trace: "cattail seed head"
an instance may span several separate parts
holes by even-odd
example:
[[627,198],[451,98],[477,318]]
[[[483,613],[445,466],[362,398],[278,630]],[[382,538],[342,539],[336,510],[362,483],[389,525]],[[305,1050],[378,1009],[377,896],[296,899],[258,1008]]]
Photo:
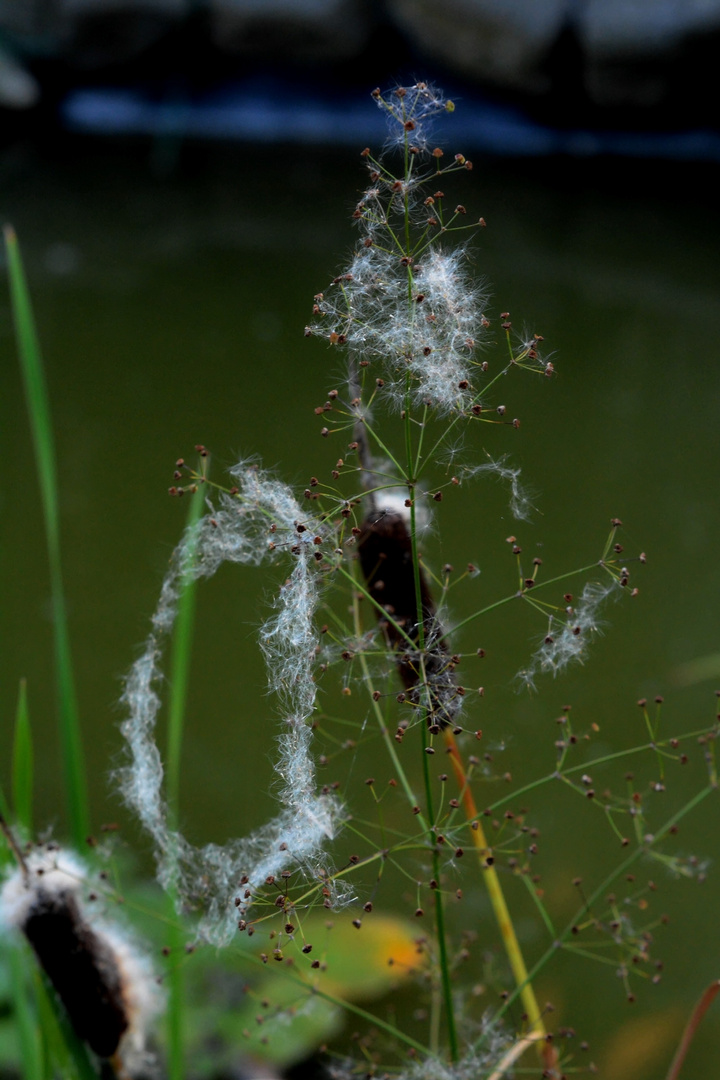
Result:
[[123,930],[86,905],[88,870],[77,858],[50,845],[32,851],[24,860],[24,866],[13,873],[6,881],[0,893],[0,922],[23,933],[58,995],[78,1036],[101,1058],[118,1056],[128,1076],[146,1069],[151,1059],[146,1049],[147,1029],[162,1009],[162,1001],[151,966]]

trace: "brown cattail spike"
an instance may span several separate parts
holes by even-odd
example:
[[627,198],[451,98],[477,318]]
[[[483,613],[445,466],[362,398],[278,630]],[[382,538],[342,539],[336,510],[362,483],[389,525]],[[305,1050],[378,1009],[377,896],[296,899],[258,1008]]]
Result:
[[[410,701],[428,707],[428,726],[452,724],[461,700],[454,682],[448,649],[425,576],[420,568],[420,606],[418,602],[412,558],[412,546],[404,508],[391,506],[372,511],[361,524],[358,540],[358,553],[363,574],[370,594],[380,606],[377,610],[380,626],[389,647],[397,653],[397,669]],[[419,649],[418,605],[422,615],[424,650]]]

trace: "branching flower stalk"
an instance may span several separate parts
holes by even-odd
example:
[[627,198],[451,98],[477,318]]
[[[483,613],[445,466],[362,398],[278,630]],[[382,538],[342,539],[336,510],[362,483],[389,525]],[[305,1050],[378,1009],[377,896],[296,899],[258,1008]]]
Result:
[[[481,309],[483,297],[466,273],[464,248],[442,249],[447,233],[458,230],[467,210],[459,204],[447,220],[439,182],[454,170],[473,168],[463,155],[457,155],[450,166],[441,165],[442,150],[427,151],[427,122],[435,113],[452,110],[454,105],[423,83],[384,96],[376,90],[373,97],[390,118],[391,136],[400,142],[405,169],[399,178],[366,150],[371,182],[354,215],[365,236],[347,272],[335,280],[341,296],[318,294],[315,309],[318,320],[307,332],[324,334],[333,345],[346,345],[350,351],[350,399],[356,413],[355,440],[361,467],[371,476],[374,464],[367,443],[373,436],[362,401],[362,379],[358,370],[379,361],[384,374],[375,381],[388,401],[401,407],[405,464],[399,471],[406,490],[407,525],[413,609],[398,616],[396,599],[383,603],[383,631],[393,647],[409,651],[412,659],[400,661],[400,677],[418,700],[426,817],[434,880],[440,878],[440,856],[432,825],[436,818],[429,769],[432,733],[441,731],[457,778],[465,811],[473,826],[473,840],[483,860],[489,894],[516,983],[520,989],[531,1032],[543,1039],[545,1028],[467,779],[451,721],[461,702],[448,669],[447,645],[422,574],[419,548],[418,483],[423,464],[423,439],[430,412],[451,417],[435,448],[447,437],[459,418],[482,419],[487,411],[475,382],[488,365],[474,360],[476,339],[489,324]],[[360,530],[359,544],[364,573],[371,587],[380,583],[371,567],[384,519],[395,534],[377,554],[385,560],[383,579],[390,576],[391,549],[407,526],[382,505],[382,491],[368,498],[370,509]],[[440,969],[450,1056],[454,1062],[459,1054],[446,943],[442,891],[436,888],[434,898]],[[550,375],[553,366],[541,363],[534,338],[517,359],[511,349],[510,364],[526,364]],[[550,1070],[554,1067],[555,1057],[548,1047],[545,1057]],[[517,491],[517,473],[510,474],[514,497]],[[431,184],[434,192],[421,198]],[[393,611],[400,626],[387,615]],[[428,157],[435,167],[426,168]]]
[[[539,581],[539,558],[527,573],[516,537],[508,538],[517,576],[511,593],[452,623],[441,609],[449,582],[429,574],[422,552],[427,506],[476,476],[494,476],[508,485],[513,516],[526,518],[531,504],[505,454],[469,466],[455,459],[463,437],[481,423],[512,430],[520,425],[489,399],[505,374],[521,368],[550,377],[554,365],[542,359],[539,334],[514,343],[508,314],[501,315],[508,356],[497,372],[477,356],[478,342],[489,327],[482,291],[470,275],[465,233],[484,226],[483,218],[469,225],[465,206],[450,209],[442,186],[451,175],[473,168],[461,153],[446,163],[441,149],[430,149],[428,125],[433,116],[453,109],[442,96],[423,83],[372,96],[391,120],[391,140],[402,149],[402,173],[363,150],[371,180],[354,213],[360,237],[349,267],[315,298],[313,322],[305,331],[347,351],[347,392],[332,390],[315,414],[329,416],[321,435],[351,439],[326,485],[312,476],[301,503],[288,487],[251,462],[241,462],[232,471],[234,486],[226,491],[178,461],[177,478],[189,471],[192,484],[170,492],[214,490],[206,515],[189,529],[172,558],[148,640],[126,683],[128,765],[119,775],[123,794],[155,841],[159,881],[174,892],[182,908],[202,911],[196,934],[212,944],[227,945],[238,932],[267,934],[274,959],[283,959],[282,939],[297,952],[296,977],[312,992],[323,993],[313,976],[320,964],[296,944],[303,912],[317,905],[330,909],[358,900],[351,876],[358,865],[380,876],[387,861],[416,889],[418,917],[422,883],[402,860],[419,856],[430,871],[435,933],[429,946],[430,1013],[427,1058],[399,1074],[406,1080],[464,1080],[502,1075],[530,1045],[538,1046],[545,1076],[558,1078],[561,1065],[534,992],[534,980],[557,947],[593,952],[567,929],[556,935],[539,895],[524,878],[553,944],[528,971],[495,864],[503,843],[489,844],[470,783],[476,759],[461,752],[465,690],[454,673],[462,658],[450,644],[471,622],[516,599],[546,625],[534,656],[518,677],[527,686],[582,659],[600,625],[599,608],[607,599],[632,592],[614,521],[599,563]],[[163,795],[163,769],[154,733],[160,706],[161,655],[189,583],[212,574],[225,561],[254,566],[283,562],[289,569],[273,614],[259,632],[270,686],[282,705],[277,771],[283,782],[278,816],[252,836],[197,849],[184,840]],[[319,720],[317,677],[339,659],[357,668],[398,785],[416,822],[412,832],[387,830],[378,808],[381,843],[377,848],[334,793],[336,784],[318,788],[311,743]],[[503,1007],[476,1039],[467,1039],[453,986],[454,965],[444,880],[449,845],[458,859],[467,834],[478,858],[515,986]],[[342,825],[369,844],[371,854],[333,869],[327,848]],[[429,763],[438,748],[449,756],[458,791],[449,808],[434,787]],[[585,797],[587,776],[565,762],[572,740],[568,734],[554,772],[521,791],[557,780]],[[380,688],[394,669],[403,689],[396,697],[406,709],[393,735]],[[518,999],[524,1008],[522,1029],[509,1038],[496,1023]],[[637,851],[681,865],[644,843],[641,814],[632,804]],[[614,941],[623,958],[643,944],[629,923]],[[620,840],[615,816],[629,811],[621,798],[608,796],[602,809]],[[398,748],[409,735],[420,765],[418,781]],[[574,573],[587,580],[577,595],[554,596]],[[319,604],[326,603],[332,626],[317,627]],[[399,1030],[397,1042],[418,1050],[415,1041]],[[342,610],[333,608],[332,591],[340,594]],[[345,625],[350,593],[353,626]]]

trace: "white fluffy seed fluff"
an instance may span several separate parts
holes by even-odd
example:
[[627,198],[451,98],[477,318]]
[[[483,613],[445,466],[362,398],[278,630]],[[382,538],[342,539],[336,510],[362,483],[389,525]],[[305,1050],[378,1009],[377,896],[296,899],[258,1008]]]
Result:
[[[198,933],[216,945],[226,944],[236,931],[237,909],[234,904],[240,878],[244,879],[242,907],[247,907],[268,876],[280,874],[286,867],[317,872],[316,860],[328,838],[333,837],[341,812],[337,799],[317,794],[309,722],[315,706],[316,689],[313,674],[317,634],[313,621],[318,602],[318,576],[314,570],[312,537],[323,531],[321,523],[309,520],[288,486],[269,476],[257,467],[242,462],[230,471],[239,493],[221,498],[221,505],[188,530],[173,555],[145,647],[128,676],[123,697],[129,714],[122,727],[131,761],[119,774],[121,791],[155,841],[159,880],[164,887],[174,886],[181,900],[205,909]],[[267,663],[270,688],[279,695],[283,716],[276,770],[283,782],[279,797],[282,808],[277,817],[257,832],[222,846],[211,844],[197,849],[169,827],[162,790],[163,766],[155,740],[155,728],[160,702],[156,687],[162,678],[161,659],[163,643],[175,620],[179,600],[187,580],[211,576],[224,561],[256,566],[282,558],[293,560],[293,568],[276,601],[276,612],[261,628],[260,641]],[[297,532],[298,522],[306,525],[305,531]]]
[[25,932],[31,920],[46,917],[51,921],[58,910],[72,910],[84,939],[82,946],[85,950],[97,950],[97,964],[100,971],[107,968],[109,962],[118,981],[117,988],[127,1026],[121,1038],[117,1052],[126,1076],[147,1075],[155,1060],[147,1048],[147,1035],[165,1004],[149,956],[110,914],[85,864],[74,854],[49,844],[36,848],[24,857],[24,866],[13,871],[6,879],[0,893],[0,926],[3,930]]
[[[356,361],[373,363],[383,377],[383,399],[396,409],[431,407],[439,415],[465,410],[477,401],[477,388],[471,385],[480,368],[472,356],[487,323],[483,316],[484,292],[470,273],[466,248],[461,245],[449,250],[437,241],[447,228],[438,229],[440,219],[427,217],[436,197],[424,198],[426,184],[437,183],[437,161],[427,153],[428,123],[434,115],[455,108],[434,87],[421,83],[407,87],[399,87],[388,94],[374,93],[378,106],[386,112],[395,142],[412,147],[413,165],[398,179],[371,159],[371,183],[358,204],[354,216],[363,238],[345,272],[337,276],[325,292],[316,296],[315,311],[317,318],[307,331],[349,349]],[[411,242],[406,230],[409,225],[414,236]]]
[[48,893],[72,892],[79,895],[86,881],[88,871],[77,856],[51,845],[44,849],[40,849],[26,857],[27,877],[21,869],[16,869],[6,880],[0,892],[0,916],[3,926],[22,929],[32,909],[37,902],[37,894],[40,887]]
[[[379,487],[373,491],[372,497],[369,501],[377,515],[384,514],[401,518],[409,532],[411,521],[411,509],[408,505],[408,487]],[[429,529],[431,522],[431,516],[429,508],[425,499],[416,494],[415,499],[415,527],[418,533],[422,533]]]
[[466,407],[473,400],[469,385],[478,369],[473,358],[477,340],[483,332],[482,294],[467,272],[467,257],[462,247],[446,252],[434,247],[414,269],[410,296],[407,270],[398,254],[374,245],[357,251],[347,272],[335,281],[317,304],[322,319],[312,326],[312,331],[333,341],[339,337],[359,360],[382,362],[386,382],[384,395],[400,409],[404,407],[406,374],[411,373],[413,403],[422,406],[428,401],[440,414]]
[[534,689],[536,675],[551,672],[555,677],[572,662],[584,662],[589,644],[594,634],[600,633],[599,609],[608,598],[619,596],[621,588],[617,581],[611,579],[606,582],[587,582],[576,604],[567,610],[565,620],[550,616],[547,631],[539,647],[534,654],[528,667],[518,672],[517,680],[530,689]]

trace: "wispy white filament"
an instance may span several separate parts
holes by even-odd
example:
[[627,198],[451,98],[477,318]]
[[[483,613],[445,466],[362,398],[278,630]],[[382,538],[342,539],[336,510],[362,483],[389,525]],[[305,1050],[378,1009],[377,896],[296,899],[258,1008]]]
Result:
[[533,508],[528,492],[520,480],[522,470],[518,467],[512,467],[507,464],[508,457],[504,456],[496,460],[491,458],[485,463],[475,466],[464,467],[462,471],[465,476],[473,476],[483,474],[492,474],[508,484],[510,491],[509,505],[513,516],[519,520],[529,520]]
[[[336,800],[316,793],[309,721],[316,701],[313,668],[317,638],[313,622],[318,600],[317,574],[313,572],[313,537],[322,531],[317,522],[309,521],[287,485],[273,479],[256,467],[242,462],[230,472],[239,490],[236,496],[222,496],[221,506],[187,531],[171,559],[144,651],[130,671],[122,699],[130,712],[121,729],[127,743],[130,762],[119,774],[121,792],[154,839],[160,884],[176,889],[181,902],[205,909],[199,933],[215,944],[225,944],[234,933],[237,914],[234,899],[241,892],[243,907],[252,902],[254,891],[288,866],[316,869],[313,862],[334,832],[341,811]],[[282,557],[293,560],[293,568],[278,597],[274,616],[261,628],[260,638],[268,667],[270,687],[279,694],[284,713],[276,768],[284,783],[279,796],[282,808],[277,817],[259,831],[221,846],[212,843],[197,849],[170,827],[162,790],[163,766],[154,735],[160,700],[155,686],[162,680],[161,658],[164,641],[173,626],[182,592],[190,580],[211,576],[226,561],[257,566]]]
[[[389,120],[394,142],[412,150],[413,162],[398,179],[369,157],[371,183],[353,214],[363,239],[346,271],[334,280],[325,293],[316,295],[314,311],[318,318],[306,331],[325,337],[334,345],[349,347],[356,361],[376,364],[382,374],[383,397],[397,409],[430,406],[442,414],[469,408],[477,399],[477,387],[471,386],[480,366],[473,359],[478,339],[488,324],[483,315],[484,293],[468,271],[467,253],[462,246],[447,251],[437,240],[447,229],[432,207],[445,196],[439,191],[423,200],[424,185],[438,181],[437,159],[428,152],[428,123],[437,113],[453,111],[454,105],[430,84],[421,83],[397,88],[385,96],[378,91],[372,95]],[[453,218],[466,212],[461,206],[455,210]],[[408,235],[408,225],[413,227],[413,240]]]

